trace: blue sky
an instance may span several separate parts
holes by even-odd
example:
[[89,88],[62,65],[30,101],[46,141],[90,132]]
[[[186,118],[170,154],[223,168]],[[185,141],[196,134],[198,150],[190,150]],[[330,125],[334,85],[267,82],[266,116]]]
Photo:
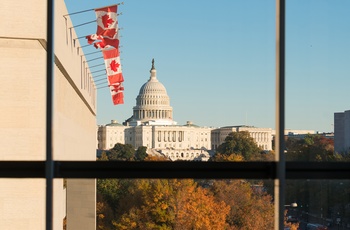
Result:
[[[200,126],[252,125],[258,127],[275,127],[275,0],[237,0],[203,1],[125,0],[117,11],[123,14],[118,17],[120,30],[121,59],[124,78],[124,105],[113,106],[108,88],[98,89],[97,124],[107,124],[114,118],[121,123],[132,115],[132,109],[135,104],[140,87],[149,79],[152,58],[154,57],[158,80],[164,84],[170,97],[174,120],[181,124],[191,121]],[[287,0],[286,63],[286,129],[310,129],[321,132],[333,130],[333,113],[350,109],[350,22],[350,1],[344,0],[333,1],[325,0]],[[65,0],[70,13],[114,4],[119,2],[105,0]],[[71,16],[74,24],[81,24],[95,19],[94,11]],[[93,23],[75,28],[79,36],[95,33],[97,25]],[[95,47],[84,47],[84,53],[95,51]],[[102,58],[89,65],[104,63]],[[86,44],[85,40],[81,39],[82,46]]]

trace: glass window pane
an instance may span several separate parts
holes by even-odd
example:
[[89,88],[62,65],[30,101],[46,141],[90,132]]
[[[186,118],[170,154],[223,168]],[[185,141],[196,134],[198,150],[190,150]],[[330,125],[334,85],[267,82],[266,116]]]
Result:
[[[230,132],[247,131],[257,144],[259,155],[252,157],[247,155],[244,160],[267,159],[266,155],[260,157],[259,152],[268,153],[273,149],[272,138],[275,122],[275,1],[225,1],[215,4],[177,1],[176,5],[186,5],[186,7],[173,8],[171,4],[159,1],[143,2],[131,2],[117,9],[128,12],[119,17],[119,25],[126,28],[119,32],[124,36],[120,38],[123,62],[125,96],[124,105],[115,107],[111,102],[109,92],[103,89],[99,90],[97,121],[99,125],[97,136],[99,150],[109,150],[119,143],[132,145],[136,149],[143,146],[148,148],[152,154],[161,154],[173,160],[198,160],[207,161],[216,151],[219,145],[223,143]],[[86,35],[85,29],[77,27],[77,31]],[[94,47],[83,47],[86,54]],[[91,31],[95,30],[95,25],[90,25]],[[144,33],[149,35],[140,37]],[[71,17],[77,21],[77,17]]]
[[348,64],[350,60],[349,51],[350,51],[349,26],[346,22],[350,20],[348,9],[350,5],[348,1],[339,1],[335,4],[330,1],[287,1],[286,36],[286,127],[285,134],[287,139],[286,160],[327,161],[333,161],[344,160],[344,156],[337,154],[348,150],[349,146],[348,113],[349,107],[347,99],[350,95],[347,86],[350,82],[348,76],[350,69]]
[[273,184],[271,181],[247,180],[213,180],[173,179],[136,179],[132,180],[102,179],[97,179],[97,226],[101,229],[105,228],[128,229],[155,229],[159,228],[170,229],[273,229],[274,208],[270,191]]
[[[286,189],[286,206],[288,222],[294,222],[299,223],[302,229],[306,229],[307,225],[321,225],[326,226],[330,229],[346,229],[350,227],[350,195],[349,197],[350,184],[349,180],[313,180],[306,179],[302,180],[287,180]],[[289,204],[297,204],[297,207],[290,206]]]

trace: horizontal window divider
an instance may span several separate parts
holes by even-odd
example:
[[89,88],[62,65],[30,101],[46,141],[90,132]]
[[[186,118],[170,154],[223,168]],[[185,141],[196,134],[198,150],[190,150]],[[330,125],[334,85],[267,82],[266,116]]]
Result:
[[302,162],[293,161],[289,162],[286,162],[286,179],[350,179],[350,162]]
[[227,179],[242,178],[253,179],[257,178],[266,179],[271,179],[275,177],[275,162],[189,162],[181,161],[175,162],[127,162],[117,161],[81,162],[77,164],[74,162],[66,162],[60,161],[58,164],[59,177],[66,178],[74,177],[81,178],[196,178],[219,179]]
[[[276,179],[276,162],[187,162],[182,161],[174,162],[143,162],[121,161],[54,161],[54,178],[151,178],[185,178],[230,179]],[[350,162],[286,162],[286,179],[350,179]],[[0,178],[45,178],[45,161],[0,161]]]

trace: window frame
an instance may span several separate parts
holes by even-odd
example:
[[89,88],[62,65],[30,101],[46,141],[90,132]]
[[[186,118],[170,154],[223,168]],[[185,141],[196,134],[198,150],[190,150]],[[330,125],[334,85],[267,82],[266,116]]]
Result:
[[283,148],[284,144],[285,98],[285,0],[276,0],[276,157],[276,161],[270,162],[187,162],[183,161],[177,162],[119,162],[99,161],[54,161],[52,155],[53,142],[52,144],[53,98],[54,42],[54,0],[47,0],[47,53],[46,112],[46,161],[0,161],[0,178],[45,178],[46,182],[46,230],[52,229],[53,217],[53,178],[199,178],[222,179],[271,179],[275,180],[275,202],[275,229],[283,229],[283,219],[285,184],[286,179],[350,179],[350,162],[285,162]]

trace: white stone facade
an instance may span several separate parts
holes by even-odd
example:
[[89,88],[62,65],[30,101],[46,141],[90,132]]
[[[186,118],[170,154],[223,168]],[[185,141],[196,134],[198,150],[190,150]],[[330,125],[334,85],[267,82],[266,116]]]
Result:
[[141,88],[139,94],[136,99],[136,105],[133,109],[133,116],[125,122],[125,126],[115,123],[99,126],[98,130],[99,144],[99,149],[107,150],[113,147],[116,143],[131,144],[135,149],[141,146],[147,147],[150,154],[155,153],[159,153],[167,157],[172,160],[198,160],[205,161],[209,159],[211,153],[222,143],[230,132],[248,131],[254,139],[259,147],[265,150],[272,150],[272,132],[271,128],[260,128],[244,126],[234,126],[219,128],[199,127],[188,121],[186,125],[176,125],[177,123],[172,120],[172,113],[173,109],[170,105],[170,99],[163,84],[158,81],[156,74],[156,70],[153,61],[152,65],[150,78]]
[[249,132],[251,137],[255,140],[256,144],[262,149],[267,151],[272,150],[272,129],[270,128],[259,128],[251,126],[226,126],[228,127],[223,127],[215,129],[213,129],[212,134],[211,145],[211,149],[213,150],[217,149],[218,146],[224,142],[229,133],[234,132],[244,131],[248,131]]
[[172,108],[170,105],[170,99],[163,84],[158,81],[154,64],[152,60],[152,67],[150,71],[150,78],[140,89],[139,94],[136,99],[136,105],[133,109],[133,116],[125,122],[126,126],[122,126],[116,122],[105,125],[98,126],[98,133],[99,149],[107,150],[112,148],[116,143],[131,144],[136,149],[141,146],[147,147],[150,154],[155,152],[163,155],[172,160],[205,160],[209,159],[209,154],[211,134],[211,128],[197,126],[188,121],[186,125],[177,125],[177,122],[173,121]]
[[[316,131],[314,130],[308,130],[292,129],[285,129],[284,131],[284,135],[301,135],[312,134],[316,134]],[[272,130],[272,135],[275,136],[276,132],[276,130]]]
[[172,160],[192,160],[202,158],[202,160],[209,158],[208,150],[210,149],[210,140],[211,130],[210,128],[193,126],[158,126],[160,125],[147,126],[143,125],[139,126],[126,128],[125,133],[126,144],[130,144],[137,148],[140,146],[144,146],[150,149],[152,149],[168,157]]
[[126,126],[119,124],[116,120],[112,120],[110,124],[98,126],[98,131],[97,135],[98,141],[98,149],[105,150],[113,148],[116,143],[125,143],[125,137],[124,133]]
[[[0,79],[1,83],[0,100],[0,108],[2,112],[0,122],[0,160],[12,160],[45,161],[45,151],[46,135],[45,131],[46,109],[46,2],[37,0],[17,1],[3,0],[1,4],[0,13],[4,23],[0,24],[1,35],[0,40]],[[77,53],[78,40],[74,46],[72,38],[77,37],[73,29],[71,38],[68,28],[72,26],[70,19],[65,20],[64,16],[67,11],[63,0],[56,0],[55,5],[55,45],[54,85],[53,134],[53,160],[96,160],[96,92],[92,78],[83,74],[81,70],[82,52]],[[6,230],[44,230],[46,217],[45,204],[45,179],[32,179],[0,179],[0,228]],[[95,180],[68,180],[68,188],[64,188],[62,179],[54,179],[53,229],[63,230],[63,219],[67,217],[67,230],[86,229],[95,229]],[[14,9],[25,9],[24,16],[20,14],[14,17]]]

